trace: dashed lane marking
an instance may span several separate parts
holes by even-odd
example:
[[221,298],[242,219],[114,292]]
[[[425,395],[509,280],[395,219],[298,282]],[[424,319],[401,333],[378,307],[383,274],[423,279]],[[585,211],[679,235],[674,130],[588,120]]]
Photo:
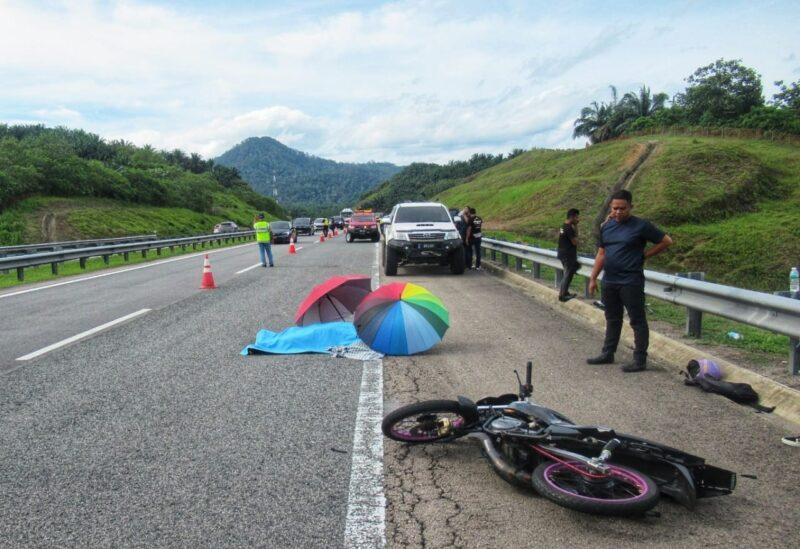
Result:
[[94,334],[107,329],[121,323],[145,314],[151,311],[151,309],[143,309],[116,319],[86,331],[47,346],[31,353],[25,355],[16,359],[18,361],[28,361],[47,353],[65,346],[90,336]]

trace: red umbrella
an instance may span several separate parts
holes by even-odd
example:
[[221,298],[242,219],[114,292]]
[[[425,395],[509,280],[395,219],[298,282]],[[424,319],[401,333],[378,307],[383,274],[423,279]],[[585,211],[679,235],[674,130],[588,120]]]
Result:
[[369,276],[361,275],[344,275],[333,277],[314,287],[298,308],[295,317],[295,321],[298,326],[303,326],[323,322],[350,320],[354,311],[361,302],[371,291],[371,281]]

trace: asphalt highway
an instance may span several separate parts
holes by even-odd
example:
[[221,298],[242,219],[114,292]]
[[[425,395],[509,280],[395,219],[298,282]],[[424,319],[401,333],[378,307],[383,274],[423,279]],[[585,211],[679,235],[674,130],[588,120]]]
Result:
[[[641,374],[623,374],[617,366],[588,367],[583,360],[599,351],[602,335],[477,271],[454,277],[445,269],[400,269],[399,276],[381,281],[415,281],[439,296],[451,312],[451,326],[442,343],[424,355],[383,359],[383,410],[427,398],[483,397],[515,390],[514,369],[534,360],[534,397],[580,423],[606,425],[701,455],[714,465],[758,476],[758,480],[743,478],[732,496],[700,501],[694,512],[665,500],[656,507],[662,516],[636,520],[601,518],[570,512],[497,478],[474,442],[409,447],[386,440],[382,451],[364,437],[362,404],[368,363],[319,355],[241,357],[238,353],[262,327],[277,330],[291,325],[296,307],[312,286],[335,274],[372,273],[376,247],[369,242],[346,244],[341,237],[321,244],[304,237],[298,256],[288,256],[286,246],[275,246],[276,268],[252,267],[259,261],[254,243],[213,252],[211,262],[218,290],[199,291],[202,256],[120,269],[0,293],[0,546],[341,547],[352,529],[362,536],[349,517],[384,517],[384,513],[352,512],[353,501],[385,501],[385,536],[387,547],[451,547],[790,546],[800,522],[798,452],[778,441],[788,427],[769,417],[683,385],[678,377],[656,367]],[[358,467],[383,474],[383,494],[367,484],[353,486]],[[22,362],[17,359],[97,328],[96,332]],[[103,329],[105,324],[141,311],[139,315]],[[359,445],[370,451],[357,456]]]
[[758,481],[741,477],[733,495],[699,501],[693,512],[665,499],[655,509],[662,517],[637,520],[600,518],[565,510],[530,492],[512,487],[494,473],[475,442],[463,439],[453,443],[410,447],[387,439],[385,447],[388,546],[396,547],[733,547],[794,547],[800,518],[800,453],[779,441],[791,428],[770,417],[683,384],[680,377],[656,367],[643,373],[623,374],[618,363],[631,358],[630,349],[619,352],[617,365],[587,366],[584,358],[598,354],[603,336],[509,287],[485,272],[468,271],[463,277],[453,277],[435,269],[401,269],[397,278],[420,284],[441,298],[450,311],[451,326],[442,343],[424,355],[408,358],[384,358],[386,411],[423,399],[453,399],[460,394],[476,400],[485,396],[517,391],[513,369],[523,372],[526,360],[534,361],[534,398],[581,424],[611,426],[619,431],[658,441],[703,457],[712,465],[758,476]]
[[370,274],[376,251],[372,243],[348,244],[339,238],[317,245],[306,237],[297,256],[287,256],[287,246],[276,246],[276,268],[242,270],[258,262],[255,244],[210,255],[218,290],[198,292],[203,258],[197,257],[1,299],[4,365],[12,364],[19,355],[144,307],[152,311],[7,370],[0,378],[0,546],[200,546],[341,547],[348,502],[353,437],[363,362],[318,355],[242,357],[238,354],[260,328],[279,329],[292,325],[294,310],[311,287],[329,276],[346,273]]
[[[216,284],[223,284],[250,272],[236,273],[259,263],[259,258],[255,244],[249,243],[226,248],[216,249],[83,275],[77,275],[39,284],[21,286],[0,291],[0,373],[19,366],[17,359],[78,334],[144,309],[159,310],[196,294],[200,285],[204,254],[208,252]],[[288,255],[288,245],[273,245],[273,252],[279,262]],[[297,246],[309,248],[318,242],[311,237],[301,237]]]

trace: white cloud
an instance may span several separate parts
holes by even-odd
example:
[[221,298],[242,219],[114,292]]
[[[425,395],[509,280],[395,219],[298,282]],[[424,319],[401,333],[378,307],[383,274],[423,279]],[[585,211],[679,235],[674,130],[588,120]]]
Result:
[[270,135],[300,150],[341,160],[444,161],[480,152],[505,152],[519,146],[584,146],[581,140],[571,141],[571,121],[588,101],[608,99],[608,84],[618,84],[621,94],[643,83],[672,94],[684,86],[682,79],[695,68],[719,57],[740,58],[763,73],[766,91],[773,80],[795,78],[797,45],[794,37],[800,11],[796,4],[777,4],[769,11],[743,2],[719,8],[697,4],[658,5],[646,10],[617,10],[609,15],[575,5],[397,1],[362,9],[340,10],[328,3],[307,3],[280,10],[248,3],[191,9],[153,0],[33,2],[0,0],[0,116],[79,126],[108,137],[216,155],[249,136]]

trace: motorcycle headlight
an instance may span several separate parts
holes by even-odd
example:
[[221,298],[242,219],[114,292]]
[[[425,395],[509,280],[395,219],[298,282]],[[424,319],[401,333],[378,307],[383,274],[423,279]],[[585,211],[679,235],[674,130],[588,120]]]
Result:
[[444,237],[447,240],[453,240],[461,238],[458,232],[458,231],[446,231]]

